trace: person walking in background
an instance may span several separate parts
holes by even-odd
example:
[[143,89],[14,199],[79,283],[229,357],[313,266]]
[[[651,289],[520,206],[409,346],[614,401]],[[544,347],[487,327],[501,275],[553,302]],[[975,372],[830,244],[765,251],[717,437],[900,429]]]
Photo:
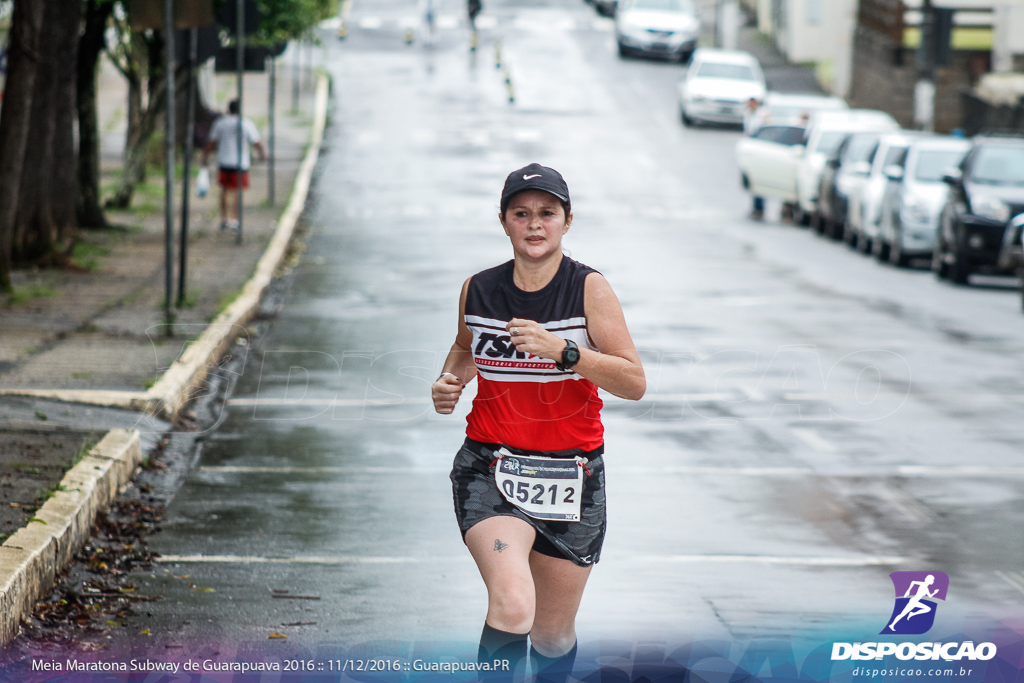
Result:
[[214,124],[207,144],[203,151],[202,165],[206,167],[210,153],[216,150],[219,171],[218,180],[221,190],[220,204],[221,230],[238,230],[238,208],[243,190],[249,187],[249,169],[251,164],[250,145],[255,148],[261,161],[266,159],[266,153],[259,133],[254,123],[248,118],[242,118],[242,132],[245,139],[241,151],[241,168],[239,168],[239,152],[238,129],[239,107],[237,100],[232,100],[228,106],[228,114],[219,117]]
[[[755,134],[760,127],[764,124],[764,117],[762,113],[761,103],[756,98],[750,97],[747,103],[747,109],[744,116],[743,129],[744,134],[748,136]],[[754,196],[750,216],[751,218],[759,220],[763,218],[765,205],[763,197]]]
[[482,9],[482,4],[481,0],[467,0],[467,7],[470,29],[470,47],[471,51],[477,50],[478,42],[478,37],[476,25],[476,19]]

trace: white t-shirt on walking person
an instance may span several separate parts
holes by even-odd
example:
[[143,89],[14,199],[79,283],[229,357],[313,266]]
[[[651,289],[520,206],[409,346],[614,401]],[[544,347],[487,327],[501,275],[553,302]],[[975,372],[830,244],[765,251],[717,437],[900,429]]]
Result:
[[[219,117],[215,122],[210,134],[210,140],[217,142],[217,156],[219,168],[233,170],[238,169],[238,116],[234,114],[227,114]],[[242,123],[243,133],[247,144],[243,145],[242,152],[242,171],[248,171],[251,164],[250,145],[261,142],[261,137],[254,123],[247,118],[243,118]]]

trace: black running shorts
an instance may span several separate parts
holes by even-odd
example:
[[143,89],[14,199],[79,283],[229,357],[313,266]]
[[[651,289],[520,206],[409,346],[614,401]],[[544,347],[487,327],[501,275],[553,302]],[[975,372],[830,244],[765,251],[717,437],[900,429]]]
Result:
[[[586,457],[590,475],[584,474],[584,488],[581,503],[581,522],[548,521],[531,518],[506,500],[499,491],[495,482],[493,464],[501,444],[487,444],[467,438],[455,458],[451,475],[456,516],[463,536],[475,524],[491,517],[507,515],[522,519],[534,527],[538,533],[532,550],[548,556],[569,560],[580,566],[590,566],[599,560],[606,529],[606,511],[603,446],[591,451],[576,450],[532,453],[548,457]],[[527,454],[519,449],[505,447],[514,454]]]

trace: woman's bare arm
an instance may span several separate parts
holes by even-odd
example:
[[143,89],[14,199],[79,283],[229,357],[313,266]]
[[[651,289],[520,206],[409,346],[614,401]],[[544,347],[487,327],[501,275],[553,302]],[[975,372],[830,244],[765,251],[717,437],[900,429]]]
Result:
[[465,280],[460,297],[458,329],[456,339],[445,361],[441,377],[432,384],[432,398],[436,412],[443,414],[452,413],[466,384],[476,376],[476,368],[471,352],[472,334],[465,323],[465,303],[470,279]]
[[[621,398],[639,400],[646,392],[646,380],[640,359],[627,328],[620,304],[606,279],[598,273],[591,273],[585,280],[585,313],[588,333],[598,351],[580,348],[580,359],[573,371],[605,390]],[[536,322],[523,319],[512,319],[506,328],[510,330],[515,326],[517,334],[511,338],[518,350],[560,362],[566,343],[564,339],[546,330]]]

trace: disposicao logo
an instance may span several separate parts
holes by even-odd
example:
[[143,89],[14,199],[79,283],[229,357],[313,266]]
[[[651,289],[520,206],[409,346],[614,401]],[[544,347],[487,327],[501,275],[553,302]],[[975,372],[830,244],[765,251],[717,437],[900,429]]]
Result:
[[893,611],[885,627],[879,634],[888,635],[894,634],[913,635],[925,634],[932,627],[936,614],[937,604],[935,600],[945,601],[949,585],[949,577],[945,573],[937,571],[899,571],[889,574],[894,586],[896,597]]
[[[902,571],[889,574],[895,590],[895,602],[892,613],[880,635],[918,635],[926,633],[933,626],[937,608],[936,600],[945,601],[949,585],[949,578],[944,572],[932,571],[915,572]],[[833,643],[831,660],[878,660],[894,654],[900,660],[987,661],[996,657],[997,647],[989,641],[975,645],[972,641],[954,642],[873,642]]]

